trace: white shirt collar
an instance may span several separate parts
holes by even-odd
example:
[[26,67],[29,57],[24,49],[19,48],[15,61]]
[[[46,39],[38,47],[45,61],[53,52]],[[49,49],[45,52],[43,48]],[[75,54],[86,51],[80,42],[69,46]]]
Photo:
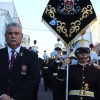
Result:
[[[18,54],[20,51],[21,46],[20,46],[14,50],[17,52]],[[8,51],[8,55],[13,49],[8,46],[7,45]]]
[[78,64],[84,67],[84,66],[88,64],[82,64],[78,62]]

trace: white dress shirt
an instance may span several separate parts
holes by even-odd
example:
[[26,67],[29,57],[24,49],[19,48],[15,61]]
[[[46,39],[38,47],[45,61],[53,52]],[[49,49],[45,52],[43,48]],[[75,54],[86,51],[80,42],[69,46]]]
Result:
[[[9,61],[11,61],[12,50],[14,50],[8,46],[7,48],[8,48]],[[19,48],[16,48],[14,54],[16,59],[17,54],[20,52],[20,48],[22,46],[17,47]]]

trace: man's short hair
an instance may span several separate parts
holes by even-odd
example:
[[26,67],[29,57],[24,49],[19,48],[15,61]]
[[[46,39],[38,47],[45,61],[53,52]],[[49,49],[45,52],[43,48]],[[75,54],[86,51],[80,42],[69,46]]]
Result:
[[5,28],[5,34],[6,32],[8,28],[8,27],[13,26],[18,26],[20,29],[22,33],[22,28],[21,24],[19,24],[15,22],[12,22],[8,24],[7,25]]

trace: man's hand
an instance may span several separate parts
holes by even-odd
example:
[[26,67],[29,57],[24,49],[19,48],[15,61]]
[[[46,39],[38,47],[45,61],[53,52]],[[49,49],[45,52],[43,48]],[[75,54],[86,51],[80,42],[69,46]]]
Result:
[[64,68],[68,65],[70,64],[71,60],[68,58],[64,59],[63,62],[62,67]]
[[11,97],[8,95],[4,94],[0,100],[11,100]]

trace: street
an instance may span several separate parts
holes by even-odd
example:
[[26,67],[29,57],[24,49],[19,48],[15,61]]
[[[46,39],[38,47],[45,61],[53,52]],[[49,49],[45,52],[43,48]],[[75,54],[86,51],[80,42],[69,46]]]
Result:
[[45,92],[44,90],[43,81],[41,81],[41,83],[39,85],[38,98],[38,100],[53,100],[52,95],[52,90],[51,92],[48,88],[48,91]]

